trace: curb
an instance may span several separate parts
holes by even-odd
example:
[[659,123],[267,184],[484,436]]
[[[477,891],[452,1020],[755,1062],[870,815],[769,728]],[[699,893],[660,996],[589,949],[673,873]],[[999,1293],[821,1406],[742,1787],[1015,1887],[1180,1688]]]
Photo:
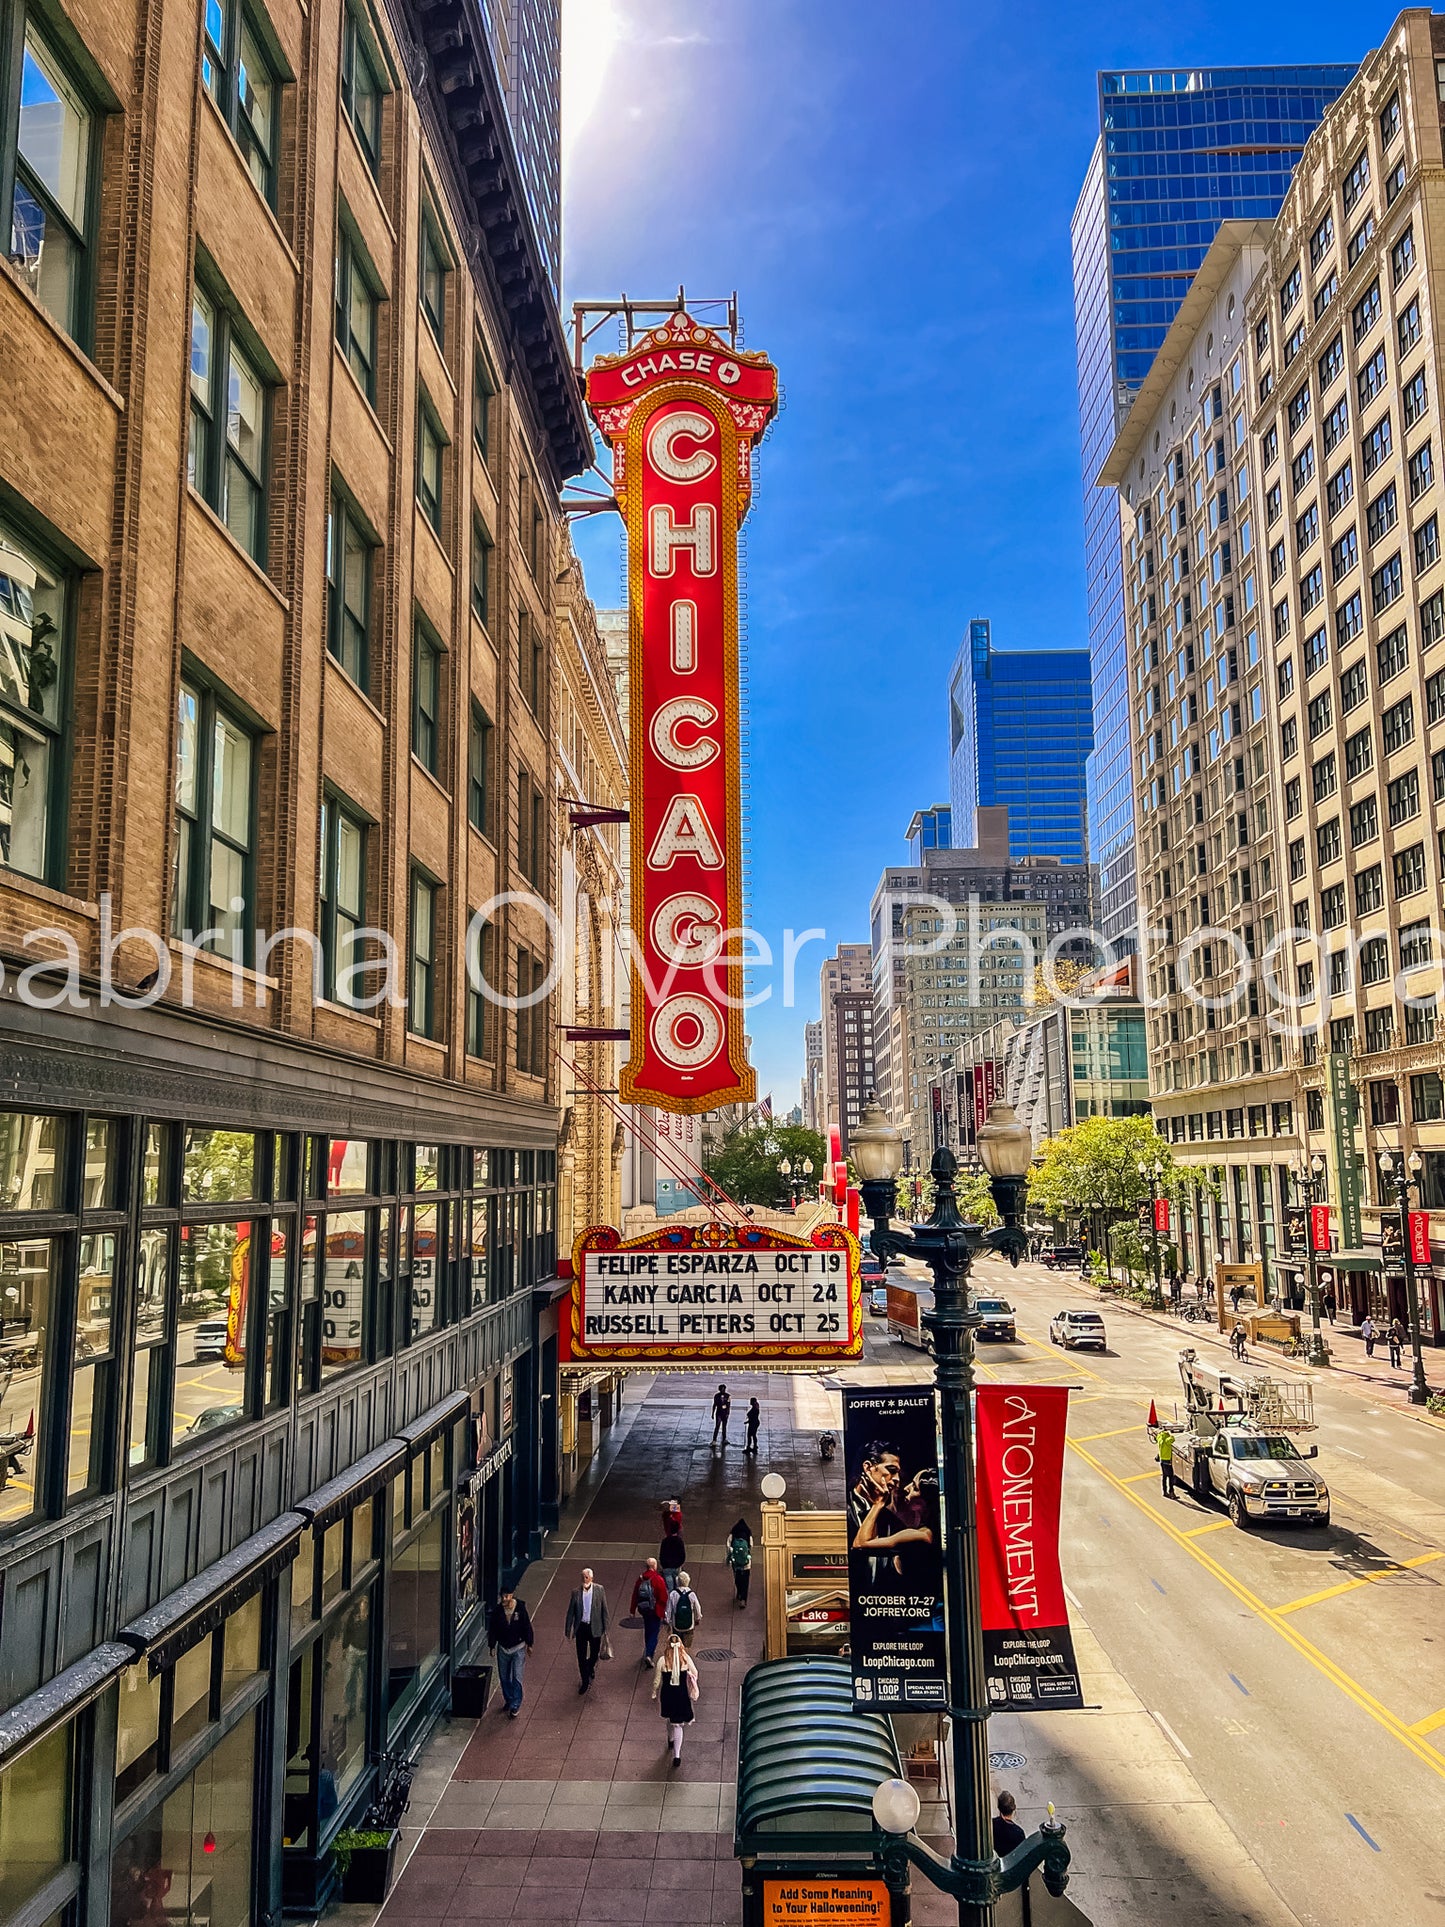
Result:
[[[1080,1288],[1091,1292],[1099,1302],[1110,1302],[1112,1309],[1143,1319],[1161,1329],[1192,1334],[1187,1342],[1205,1342],[1228,1351],[1228,1344],[1212,1325],[1190,1325],[1106,1294],[1087,1280],[1080,1277],[1077,1281]],[[1287,1360],[1291,1369],[1310,1376],[1312,1384],[1329,1373],[1330,1380],[1352,1395],[1364,1398],[1380,1395],[1375,1385],[1361,1379],[1346,1367],[1320,1368],[1309,1365],[1306,1360]],[[1389,1408],[1438,1430],[1445,1431],[1445,1420],[1408,1401],[1399,1406],[1390,1403]],[[1263,1355],[1248,1353],[1249,1362],[1257,1365],[1268,1362]]]

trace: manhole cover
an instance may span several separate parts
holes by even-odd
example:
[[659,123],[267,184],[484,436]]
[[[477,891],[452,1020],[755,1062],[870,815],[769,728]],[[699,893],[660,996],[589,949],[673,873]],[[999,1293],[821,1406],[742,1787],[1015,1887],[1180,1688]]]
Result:
[[990,1753],[989,1758],[990,1770],[1002,1772],[1016,1772],[1023,1769],[1027,1763],[1026,1756],[1015,1752],[999,1751]]
[[709,1648],[698,1650],[694,1656],[698,1659],[709,1662],[718,1663],[727,1661],[735,1656],[732,1649]]
[[620,1627],[627,1629],[640,1629],[642,1625],[641,1617],[637,1615],[630,1615],[620,1620]]

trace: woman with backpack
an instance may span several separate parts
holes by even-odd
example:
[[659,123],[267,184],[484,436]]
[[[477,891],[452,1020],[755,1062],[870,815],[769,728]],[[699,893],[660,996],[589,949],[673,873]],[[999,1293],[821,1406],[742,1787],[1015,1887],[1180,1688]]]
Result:
[[701,1622],[702,1615],[700,1603],[691,1588],[690,1575],[684,1570],[677,1574],[676,1588],[670,1593],[667,1604],[666,1621],[671,1633],[680,1637],[685,1647],[690,1647],[692,1638]]
[[746,1608],[749,1591],[752,1556],[751,1548],[752,1538],[751,1530],[744,1519],[740,1518],[732,1527],[726,1550],[726,1558],[733,1575],[737,1608]]
[[677,1633],[672,1633],[656,1665],[652,1698],[661,1702],[660,1711],[667,1728],[667,1744],[671,1751],[674,1769],[680,1765],[685,1727],[694,1720],[693,1705],[699,1695],[698,1675],[695,1663]]

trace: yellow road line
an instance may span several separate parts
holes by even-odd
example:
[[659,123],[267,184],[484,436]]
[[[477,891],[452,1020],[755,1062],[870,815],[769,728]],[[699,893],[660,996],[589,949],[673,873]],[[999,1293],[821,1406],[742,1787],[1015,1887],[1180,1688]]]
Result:
[[1445,1555],[1439,1550],[1388,1566],[1390,1567],[1331,1587],[1274,1608],[1277,1613],[1292,1613],[1302,1609],[1352,1592],[1360,1588],[1432,1563]]
[[1218,1520],[1214,1520],[1208,1523],[1185,1531],[1183,1536],[1191,1539],[1209,1533],[1229,1528],[1233,1524],[1228,1518]]
[[1159,1476],[1158,1467],[1154,1466],[1147,1470],[1124,1478],[1121,1482],[1127,1485],[1131,1485],[1155,1478]]
[[1076,1445],[1081,1445],[1144,1431],[1143,1421],[1139,1421],[1131,1425],[1079,1438],[1071,1438],[1069,1442]]
[[1445,1708],[1438,1712],[1413,1724],[1410,1730],[1415,1734],[1423,1736],[1445,1725]]
[[1077,1352],[1063,1351],[1044,1340],[1039,1340],[1028,1333],[1020,1331],[1020,1336],[1023,1342],[1030,1345],[1057,1360],[1068,1360],[1069,1371],[1100,1383],[1104,1382],[1100,1374],[1077,1362]]
[[1076,1441],[1068,1440],[1070,1447],[1128,1502],[1150,1516],[1186,1553],[1332,1684],[1435,1773],[1445,1780],[1445,1756],[1423,1739],[1296,1629],[1278,1610],[1271,1607],[1153,1507],[1148,1505]]

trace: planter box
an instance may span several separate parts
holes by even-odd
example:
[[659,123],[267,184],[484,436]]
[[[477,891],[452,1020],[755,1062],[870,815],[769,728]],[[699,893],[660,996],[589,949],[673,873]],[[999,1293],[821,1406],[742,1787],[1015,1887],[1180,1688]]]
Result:
[[393,1829],[385,1846],[353,1848],[342,1882],[342,1896],[345,1901],[381,1905],[385,1900],[390,1885],[400,1829]]

